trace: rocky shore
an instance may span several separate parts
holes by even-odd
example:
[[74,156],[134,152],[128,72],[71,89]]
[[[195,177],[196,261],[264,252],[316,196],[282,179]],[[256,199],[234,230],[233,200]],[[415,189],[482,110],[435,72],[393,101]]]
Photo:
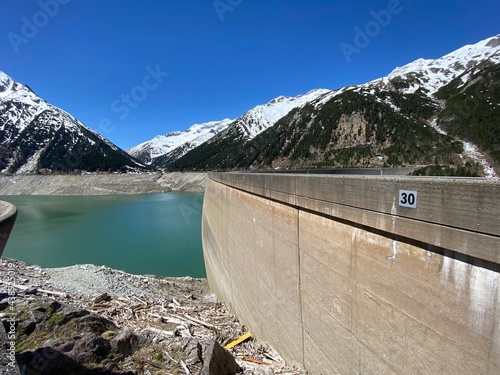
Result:
[[177,173],[150,172],[148,173],[130,173],[126,174],[114,173],[55,174],[51,175],[0,175],[0,195],[99,195],[122,194],[157,193],[173,191],[204,192],[207,175],[206,173]]
[[272,348],[252,337],[227,351],[224,346],[246,333],[246,329],[210,291],[206,279],[157,277],[149,275],[134,275],[101,266],[83,265],[61,268],[46,269],[3,257],[0,264],[0,318],[5,332],[0,328],[0,354],[1,374],[17,374],[18,369],[24,374],[152,374],[306,374],[300,370],[289,368]]

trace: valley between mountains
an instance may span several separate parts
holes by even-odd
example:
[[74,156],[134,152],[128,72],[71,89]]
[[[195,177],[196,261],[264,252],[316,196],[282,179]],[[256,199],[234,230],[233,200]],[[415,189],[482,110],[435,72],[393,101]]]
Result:
[[334,90],[315,89],[296,97],[281,96],[250,110],[236,119],[224,119],[190,126],[187,130],[168,133],[124,151],[65,111],[46,102],[27,86],[0,72],[0,174],[48,174],[98,172],[132,172],[161,170],[202,172],[211,170],[376,167],[420,166],[419,175],[495,176],[500,168],[500,34],[472,45],[468,45],[437,59],[420,59],[395,69],[386,76],[361,85],[351,85]]

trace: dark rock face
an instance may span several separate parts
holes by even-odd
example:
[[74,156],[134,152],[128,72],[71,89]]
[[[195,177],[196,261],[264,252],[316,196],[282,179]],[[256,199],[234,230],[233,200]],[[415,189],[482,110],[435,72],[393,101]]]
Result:
[[[164,336],[160,338],[155,335],[121,329],[112,322],[98,315],[68,304],[42,297],[32,296],[19,302],[16,306],[15,327],[16,335],[16,347],[10,358],[7,352],[8,339],[0,334],[0,341],[5,351],[0,350],[0,363],[10,371],[1,374],[17,375],[17,367],[11,371],[8,365],[16,364],[26,374],[48,375],[57,374],[104,374],[109,375],[142,374],[147,369],[151,374],[182,373],[182,369],[188,369],[192,374],[223,375],[240,373],[240,368],[231,354],[224,349],[215,339],[200,340],[194,337]],[[6,299],[0,301],[1,320],[5,330],[9,330],[11,324],[5,313],[9,306]]]
[[[111,354],[113,345],[100,335],[108,330],[117,330],[116,326],[111,322],[97,315],[70,305],[48,299],[32,297],[28,300],[24,300],[16,305],[16,352],[15,359],[20,368],[27,373],[40,374],[74,373],[79,374],[89,373],[88,368],[100,363]],[[1,319],[5,329],[11,324],[7,319]],[[6,307],[4,303],[0,303],[0,307]]]
[[71,350],[71,351],[66,354],[77,363],[89,363],[98,362],[106,357],[111,351],[111,345],[109,341],[102,338],[94,334],[85,334],[81,337],[77,337]]
[[499,35],[495,38],[491,39],[487,45],[485,46],[492,47],[496,47],[500,45],[500,35]]
[[226,350],[215,340],[211,340],[203,345],[203,360],[204,366],[200,374],[202,375],[235,374],[240,372],[240,368],[231,354]]

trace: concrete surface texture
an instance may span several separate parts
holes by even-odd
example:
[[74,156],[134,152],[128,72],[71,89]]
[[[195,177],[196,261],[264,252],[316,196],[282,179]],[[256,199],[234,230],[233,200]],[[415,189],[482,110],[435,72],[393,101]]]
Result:
[[8,202],[0,201],[0,257],[1,257],[5,248],[8,239],[12,229],[17,216],[17,210],[15,206]]
[[[291,363],[306,369],[312,374],[500,374],[500,207],[494,200],[500,195],[500,184],[494,181],[467,179],[446,179],[349,176],[309,176],[211,173],[206,188],[203,219],[203,246],[209,284],[213,290],[248,327],[253,334],[272,345]],[[404,207],[400,190],[417,192],[415,207]]]

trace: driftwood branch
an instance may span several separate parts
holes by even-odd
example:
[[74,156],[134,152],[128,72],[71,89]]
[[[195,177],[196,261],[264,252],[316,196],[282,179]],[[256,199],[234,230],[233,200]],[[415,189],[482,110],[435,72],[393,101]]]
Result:
[[181,359],[179,362],[180,365],[184,371],[186,375],[190,375],[192,374],[191,372],[186,365]]
[[200,324],[208,328],[216,328],[216,326],[212,324],[208,323],[196,318],[190,316],[186,314],[184,314],[184,317],[189,320],[196,323]]
[[0,282],[4,284],[20,290],[25,291],[29,289],[33,289],[38,292],[59,297],[67,298],[68,297],[67,293],[65,293],[43,289],[34,288],[27,286],[16,284],[13,283],[0,280]]
[[170,336],[170,337],[175,335],[176,334],[172,331],[163,330],[148,326],[143,329],[149,331],[158,335]]

